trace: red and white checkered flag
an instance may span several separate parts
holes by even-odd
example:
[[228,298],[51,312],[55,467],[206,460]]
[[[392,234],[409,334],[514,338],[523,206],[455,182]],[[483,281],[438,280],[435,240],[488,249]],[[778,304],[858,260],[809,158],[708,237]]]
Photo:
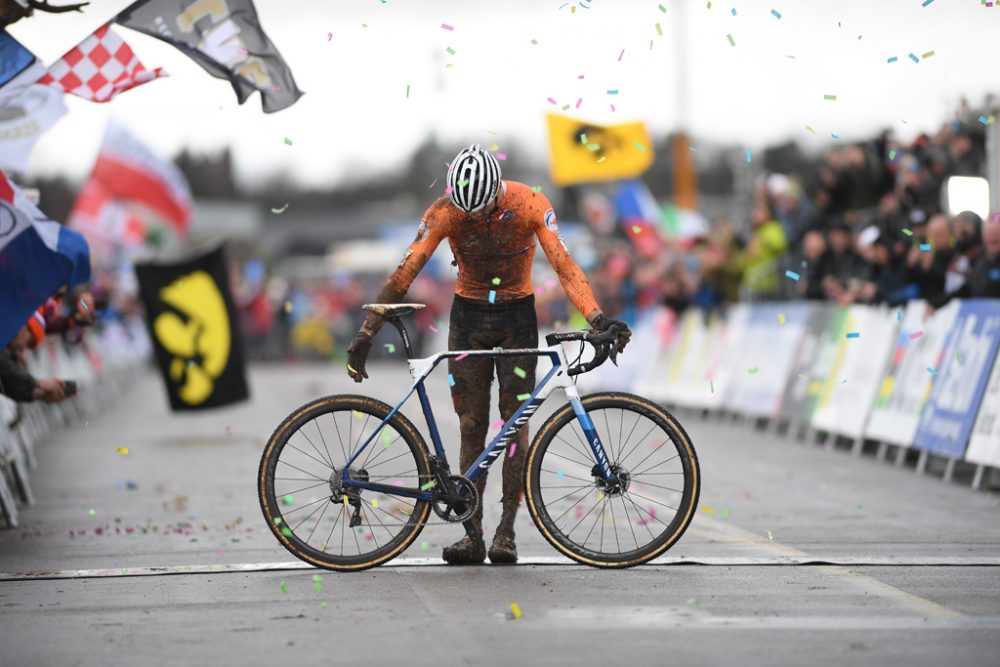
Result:
[[159,68],[151,71],[144,67],[124,40],[110,30],[110,24],[105,24],[50,66],[47,73],[36,83],[50,85],[95,102],[108,102],[121,92],[168,74]]

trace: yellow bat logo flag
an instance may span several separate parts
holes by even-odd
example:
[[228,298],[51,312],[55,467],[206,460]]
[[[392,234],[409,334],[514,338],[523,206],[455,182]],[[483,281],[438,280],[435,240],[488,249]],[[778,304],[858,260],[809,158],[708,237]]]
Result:
[[557,114],[547,114],[551,155],[550,164],[550,176],[556,185],[565,186],[589,182],[611,181],[638,177],[653,165],[654,154],[651,142],[645,123],[636,122],[604,126],[590,124]]

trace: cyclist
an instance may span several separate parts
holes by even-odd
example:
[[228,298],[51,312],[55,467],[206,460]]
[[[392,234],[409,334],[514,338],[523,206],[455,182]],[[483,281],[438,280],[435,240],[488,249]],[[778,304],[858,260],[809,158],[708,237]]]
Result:
[[[618,351],[622,351],[632,334],[623,322],[605,318],[595,299],[588,280],[570,256],[558,230],[555,212],[545,196],[522,183],[501,180],[500,164],[493,155],[476,144],[460,151],[449,166],[446,192],[426,210],[413,241],[375,300],[380,303],[398,303],[441,241],[447,238],[458,265],[458,278],[450,317],[449,350],[537,348],[538,335],[531,275],[536,236],[571,301],[595,330],[606,330],[614,324],[619,325]],[[454,382],[451,393],[461,430],[460,471],[464,472],[483,452],[489,425],[489,402],[494,371],[499,381],[499,407],[502,418],[508,420],[521,404],[517,396],[531,392],[535,385],[535,357],[518,357],[449,359],[448,368]],[[488,554],[492,563],[516,563],[514,522],[521,498],[528,431],[525,425],[517,434],[504,461],[502,515]],[[467,536],[444,550],[443,558],[451,564],[482,564],[487,554],[482,534],[482,502],[477,512],[466,524]],[[384,317],[370,312],[348,350],[348,373],[357,383],[368,377],[364,364],[374,337],[384,322]],[[477,481],[481,499],[485,485],[485,475]]]

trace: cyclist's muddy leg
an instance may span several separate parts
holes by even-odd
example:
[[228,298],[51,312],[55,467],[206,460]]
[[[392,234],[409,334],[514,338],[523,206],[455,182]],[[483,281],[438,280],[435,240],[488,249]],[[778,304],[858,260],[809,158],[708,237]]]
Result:
[[[529,439],[529,425],[525,424],[518,432],[505,455],[503,474],[502,514],[489,554],[492,563],[517,562],[514,524],[523,495],[524,483],[524,467]],[[499,407],[502,418],[507,421],[516,411],[522,402],[518,397],[531,393],[535,385],[536,357],[497,358],[497,371],[500,387]],[[537,348],[537,329],[529,326],[520,330],[513,340],[508,341],[504,346],[510,348]],[[523,371],[524,378],[516,369]]]
[[[458,469],[452,471],[462,475],[483,452],[489,425],[489,402],[493,372],[493,358],[467,357],[461,361],[449,360],[449,370],[454,381],[451,391],[454,407],[459,418],[461,443]],[[485,547],[482,535],[483,497],[487,477],[483,475],[475,482],[480,496],[480,502],[475,514],[465,525],[468,536],[444,550],[444,559],[451,563],[481,563],[485,558]],[[470,336],[453,323],[449,336],[449,349],[483,349]]]

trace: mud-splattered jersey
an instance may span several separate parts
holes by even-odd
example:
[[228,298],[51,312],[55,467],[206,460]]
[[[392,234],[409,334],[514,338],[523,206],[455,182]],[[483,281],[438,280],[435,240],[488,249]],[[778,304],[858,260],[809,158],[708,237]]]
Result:
[[[451,203],[448,196],[442,195],[427,209],[418,228],[416,238],[406,251],[398,267],[389,277],[376,300],[381,303],[399,302],[442,240],[447,239],[458,265],[457,294],[468,299],[498,302],[516,299],[532,294],[531,270],[537,239],[559,278],[567,295],[576,308],[591,322],[600,312],[588,280],[569,254],[559,232],[555,213],[547,197],[524,184],[512,181],[503,181],[498,206],[485,220],[475,220]],[[362,329],[373,335],[380,327],[382,318],[370,314]]]

